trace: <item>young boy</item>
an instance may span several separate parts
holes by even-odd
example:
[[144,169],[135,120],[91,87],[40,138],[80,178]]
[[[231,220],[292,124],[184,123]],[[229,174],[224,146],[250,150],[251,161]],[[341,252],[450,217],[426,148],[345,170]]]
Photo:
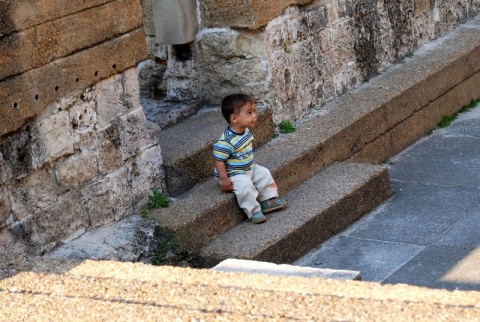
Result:
[[215,160],[215,176],[219,178],[222,191],[235,193],[239,205],[251,221],[256,224],[262,223],[266,221],[265,213],[285,208],[287,204],[286,200],[278,197],[278,190],[269,170],[253,163],[253,150],[252,146],[253,136],[250,129],[254,128],[257,119],[254,98],[244,94],[234,94],[225,97],[222,102],[222,113],[228,124],[217,142],[213,145],[213,153]]

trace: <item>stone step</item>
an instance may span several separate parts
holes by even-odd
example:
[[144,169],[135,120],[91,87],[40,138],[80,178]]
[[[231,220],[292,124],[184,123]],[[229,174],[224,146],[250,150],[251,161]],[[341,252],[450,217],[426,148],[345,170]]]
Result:
[[[480,98],[480,39],[478,35],[479,19],[458,29],[449,36],[421,49],[403,63],[392,67],[359,88],[332,101],[298,124],[296,132],[278,137],[261,146],[255,153],[255,162],[270,169],[279,187],[281,194],[285,194],[335,161],[348,161],[364,163],[380,163],[399,152],[423,136],[439,122],[444,115],[453,115],[473,98]],[[220,235],[242,222],[246,218],[237,205],[233,194],[221,193],[218,184],[213,178],[193,187],[168,208],[152,211],[151,215],[168,231],[174,233],[179,244],[191,251],[197,251]]]
[[348,163],[335,163],[303,183],[286,195],[289,205],[286,209],[267,215],[267,220],[264,224],[256,225],[248,221],[241,223],[219,237],[201,250],[199,261],[201,266],[211,267],[228,258],[235,258],[280,263],[290,263],[302,256],[308,251],[347,227],[353,222],[386,200],[391,194],[388,170],[383,166]]
[[[163,164],[165,169],[166,181],[168,193],[172,196],[177,196],[187,191],[195,185],[199,180],[213,176],[214,163],[212,155],[212,145],[217,140],[226,124],[226,122],[219,110],[209,110],[207,111],[202,111],[195,116],[165,130],[160,132],[160,145],[162,149]],[[269,109],[259,106],[257,126],[253,131],[255,138],[255,148],[269,141],[273,136],[273,125],[271,112]]]

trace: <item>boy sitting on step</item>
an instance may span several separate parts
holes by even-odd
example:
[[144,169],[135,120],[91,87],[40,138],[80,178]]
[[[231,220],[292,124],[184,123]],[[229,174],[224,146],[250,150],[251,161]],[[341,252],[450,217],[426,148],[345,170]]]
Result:
[[243,94],[234,94],[225,97],[222,102],[222,113],[228,124],[225,128],[219,139],[213,146],[213,153],[215,160],[215,176],[219,178],[219,182],[223,192],[234,192],[239,205],[251,221],[256,224],[262,223],[266,221],[264,214],[277,210],[285,208],[287,204],[286,200],[278,197],[278,191],[277,186],[268,169],[253,163],[253,150],[252,146],[253,136],[250,129],[254,128],[257,118],[254,99],[250,96]]

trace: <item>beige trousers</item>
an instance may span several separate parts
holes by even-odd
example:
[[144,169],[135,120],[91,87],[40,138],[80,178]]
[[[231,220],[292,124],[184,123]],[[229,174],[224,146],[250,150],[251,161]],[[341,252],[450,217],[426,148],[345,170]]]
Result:
[[278,189],[270,172],[267,168],[255,164],[250,172],[247,173],[230,177],[237,200],[240,207],[244,211],[248,218],[251,218],[253,214],[261,210],[259,202],[270,199],[271,198],[278,197]]

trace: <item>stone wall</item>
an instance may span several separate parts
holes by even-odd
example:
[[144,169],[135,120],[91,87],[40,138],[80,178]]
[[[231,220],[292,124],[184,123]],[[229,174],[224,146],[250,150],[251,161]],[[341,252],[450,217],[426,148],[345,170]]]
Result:
[[140,103],[136,65],[147,57],[147,53],[141,3],[135,0],[40,0],[34,1],[0,1],[0,252],[24,250],[38,255],[78,236],[91,228],[122,219],[139,211],[153,187],[160,187],[162,182],[161,153],[154,131],[150,130]]
[[295,120],[315,108],[357,86],[394,64],[413,54],[417,47],[439,37],[459,24],[478,14],[480,10],[480,0],[409,0],[405,1],[391,0],[349,0],[283,1],[255,0],[242,2],[243,10],[238,10],[237,1],[200,0],[202,15],[202,28],[197,36],[196,53],[198,68],[200,97],[208,104],[218,104],[223,96],[235,92],[246,92],[254,95],[257,100],[266,102],[273,107],[274,119],[277,124],[283,119]]

